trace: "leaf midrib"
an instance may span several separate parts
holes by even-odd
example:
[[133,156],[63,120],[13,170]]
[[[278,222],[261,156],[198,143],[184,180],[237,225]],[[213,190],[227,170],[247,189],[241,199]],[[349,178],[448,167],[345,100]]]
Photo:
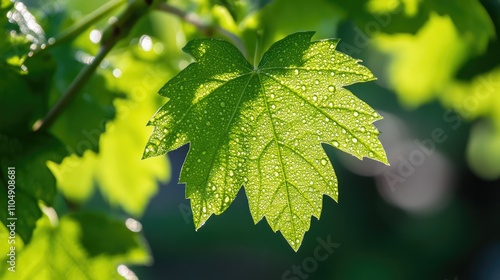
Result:
[[[285,170],[282,160],[283,159],[280,148],[280,143],[277,136],[276,131],[274,124],[272,120],[272,116],[266,94],[265,88],[260,75],[258,75],[258,78],[261,89],[261,93],[263,97],[266,108],[267,113],[268,113],[273,133],[273,137],[277,147],[280,166],[282,173],[286,190],[289,213],[290,213],[290,218],[293,219],[293,211],[291,207],[292,204],[290,198],[290,194],[288,185],[288,181]],[[292,230],[294,234],[296,233],[295,224],[292,222],[291,224]],[[260,199],[260,191],[259,189],[259,201]],[[295,242],[295,240],[292,241]]]

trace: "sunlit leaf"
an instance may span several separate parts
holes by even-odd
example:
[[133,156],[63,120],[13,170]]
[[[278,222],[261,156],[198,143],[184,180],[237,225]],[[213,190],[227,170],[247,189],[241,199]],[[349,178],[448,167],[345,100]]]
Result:
[[[398,93],[401,100],[407,106],[414,107],[434,99],[444,86],[452,80],[463,62],[467,59],[468,44],[461,38],[451,19],[434,14],[425,26],[415,35],[408,34],[388,35],[379,34],[374,40],[376,47],[389,56],[389,62],[386,69],[388,82],[393,89]],[[433,42],[430,48],[429,42]]]
[[371,124],[382,117],[343,86],[375,79],[370,71],[354,59],[335,50],[337,39],[310,42],[313,32],[304,32],[291,35],[273,45],[264,55],[258,67],[254,69],[234,46],[225,41],[210,39],[193,40],[183,49],[197,60],[173,78],[160,90],[160,94],[171,99],[154,115],[149,124],[155,127],[144,153],[145,157],[161,155],[190,142],[190,150],[182,171],[180,181],[187,184],[186,195],[191,201],[196,228],[200,228],[212,214],[219,214],[225,211],[243,184],[249,199],[250,210],[256,223],[265,216],[273,231],[279,230],[295,250],[299,248],[304,234],[310,227],[311,216],[320,217],[323,195],[327,195],[336,200],[338,196],[337,177],[320,143],[327,143],[359,158],[368,157],[387,163],[386,155],[377,137],[379,131]]
[[443,103],[446,107],[451,108],[458,113],[464,120],[471,121],[480,118],[486,118],[487,120],[478,124],[471,130],[470,141],[467,148],[467,159],[472,169],[480,176],[487,179],[494,179],[500,177],[500,171],[498,161],[500,153],[499,141],[500,137],[500,111],[497,109],[500,108],[500,67],[491,71],[477,76],[470,81],[455,81],[451,83],[446,87],[446,91],[440,96]]
[[[114,65],[118,77],[109,77],[106,82],[114,84],[116,89],[124,94],[124,98],[115,100],[114,104],[117,114],[115,119],[106,125],[106,132],[100,136],[99,141],[99,154],[87,150],[82,157],[72,156],[65,159],[60,165],[49,164],[57,179],[59,188],[66,197],[76,203],[83,203],[92,196],[96,187],[111,204],[119,206],[129,213],[135,216],[141,216],[145,210],[149,201],[156,193],[158,189],[158,183],[168,181],[170,173],[169,164],[165,157],[155,159],[151,161],[140,161],[144,143],[147,139],[149,129],[144,125],[160,103],[159,97],[146,93],[158,89],[170,71],[164,64],[155,64],[159,57],[153,50],[145,51],[140,47],[140,40],[137,46],[130,47],[129,51],[112,53],[110,57],[110,63]],[[174,46],[168,46],[169,51],[165,51],[165,55],[171,55],[175,46],[175,38],[169,38]],[[89,135],[94,136],[100,134],[96,132]],[[123,73],[120,69],[126,69]]]
[[[50,221],[47,216],[39,220],[32,242],[16,253],[16,273],[4,269],[0,272],[0,278],[5,279],[14,279],[19,280],[32,279],[35,274],[37,279],[73,279],[77,280],[82,279],[91,280],[106,279],[124,279],[119,273],[118,266],[124,264],[145,264],[150,262],[147,246],[139,234],[131,231],[126,227],[124,221],[112,219],[101,214],[80,212],[82,213],[72,214],[62,217],[60,221],[53,217]],[[5,256],[3,256],[2,263],[5,263]]]
[[470,138],[467,149],[467,158],[471,168],[478,175],[488,180],[495,180],[500,178],[500,128],[495,128],[490,122],[486,122],[482,123],[479,123],[472,129]]

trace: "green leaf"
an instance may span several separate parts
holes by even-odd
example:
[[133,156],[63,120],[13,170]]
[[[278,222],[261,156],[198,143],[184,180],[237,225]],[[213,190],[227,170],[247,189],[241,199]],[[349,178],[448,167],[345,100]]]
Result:
[[25,134],[31,130],[31,126],[41,112],[40,104],[41,102],[39,95],[34,93],[28,84],[26,76],[21,76],[12,69],[4,68],[0,66],[0,87],[2,90],[0,94],[0,134],[16,135]]
[[385,152],[377,136],[379,131],[371,124],[382,117],[343,87],[358,82],[374,80],[372,73],[352,58],[335,50],[338,40],[333,39],[310,42],[314,32],[303,32],[293,34],[274,44],[264,55],[258,67],[254,69],[243,57],[236,48],[227,42],[214,39],[200,39],[189,42],[184,50],[197,60],[173,78],[160,90],[160,94],[171,99],[154,115],[149,124],[155,126],[153,133],[146,147],[144,157],[160,155],[190,142],[190,149],[179,181],[186,183],[186,196],[191,199],[195,227],[200,228],[212,214],[220,214],[225,211],[243,184],[249,200],[250,210],[255,223],[265,217],[273,230],[281,232],[294,250],[298,250],[304,235],[310,226],[311,216],[320,217],[323,194],[338,200],[337,177],[320,143],[328,143],[359,158],[368,157],[387,163]]
[[[62,141],[67,146],[68,150],[80,156],[87,150],[98,151],[100,135],[105,131],[106,123],[115,117],[115,110],[113,106],[113,101],[118,95],[116,89],[112,87],[114,78],[110,69],[98,69],[85,85],[73,101],[69,104],[62,117],[56,120],[50,131]],[[74,60],[79,54],[87,60],[94,57],[85,51],[85,49],[91,49],[97,46],[85,46],[83,50],[70,48],[53,53],[58,66],[53,82],[53,89],[50,96],[50,104],[53,106],[66,90],[84,66],[85,65]]]
[[[439,92],[451,81],[462,64],[466,61],[468,45],[460,36],[450,17],[433,14],[425,25],[415,35],[405,34],[398,34],[394,35],[380,34],[375,37],[374,42],[381,53],[389,59],[384,70],[387,74],[388,83],[399,95],[401,102],[408,107],[415,107],[435,99]],[[420,83],[415,83],[416,79]]]
[[97,154],[88,150],[81,158],[75,155],[66,158],[60,165],[48,163],[57,180],[58,187],[67,198],[78,203],[84,202],[92,195],[95,181],[101,192],[109,201],[113,205],[118,205],[129,213],[137,217],[143,214],[151,197],[156,194],[158,187],[158,181],[166,182],[169,178],[169,164],[165,157],[157,158],[152,161],[140,161],[143,143],[147,140],[147,130],[144,123],[153,111],[154,100],[143,100],[139,102],[135,100],[120,100],[115,103],[120,113],[110,125],[111,129],[102,135],[100,141],[101,151]]
[[[83,203],[92,196],[96,187],[113,206],[119,206],[128,213],[139,218],[144,212],[150,199],[155,195],[158,189],[158,182],[168,181],[170,173],[169,162],[165,157],[157,158],[151,161],[142,161],[143,144],[147,141],[149,130],[144,124],[163,101],[160,96],[145,93],[160,88],[164,81],[164,75],[171,75],[167,64],[158,62],[168,60],[165,56],[158,58],[143,50],[138,46],[129,48],[133,51],[116,52],[111,54],[109,58],[111,64],[118,69],[126,69],[119,78],[109,79],[107,84],[113,84],[119,92],[123,92],[125,98],[116,99],[114,103],[117,114],[115,119],[106,125],[107,129],[99,138],[99,145],[100,149],[98,154],[88,150],[80,157],[73,155],[67,158],[59,165],[50,162],[49,166],[57,179],[58,187],[66,198],[75,203]],[[164,55],[178,54],[175,50],[175,33],[163,41],[174,43]],[[161,25],[169,25],[173,19],[166,18],[167,22],[161,21]],[[170,62],[175,57],[168,57]],[[102,94],[97,89],[95,94]],[[168,36],[163,32],[162,36]]]
[[460,34],[476,43],[476,45],[471,45],[471,49],[478,50],[484,50],[489,39],[493,37],[495,33],[494,25],[486,10],[479,0],[471,0],[455,1],[451,2],[446,0],[401,0],[397,1],[391,0],[330,0],[330,2],[334,2],[349,13],[349,19],[356,21],[360,30],[370,36],[377,32],[388,33],[410,33],[414,34],[429,20],[432,15],[436,13],[442,16],[446,16],[450,18]]
[[494,127],[492,123],[487,121],[475,125],[472,130],[467,148],[467,160],[472,170],[479,176],[487,180],[497,180],[500,176],[500,129]]
[[[17,219],[16,231],[25,243],[29,243],[37,220],[42,216],[38,204],[39,199],[48,205],[52,205],[56,196],[56,183],[54,177],[46,165],[47,161],[60,162],[66,153],[60,142],[49,134],[39,134],[37,135],[29,135],[25,137],[11,137],[0,134],[0,141],[1,145],[0,154],[0,166],[3,175],[9,167],[14,167],[16,171],[15,176],[15,199],[16,205],[15,216]],[[8,181],[7,177],[0,176],[0,200],[2,205],[7,205],[7,186]],[[0,209],[0,218],[3,223],[8,223],[6,218],[8,218],[7,207]]]
[[[367,35],[373,37],[373,46],[380,52],[373,55],[374,64],[380,65],[380,58],[387,58],[385,70],[387,83],[399,96],[402,103],[408,107],[414,108],[437,98],[442,92],[447,91],[447,84],[452,82],[459,71],[467,61],[483,53],[487,48],[489,42],[495,35],[494,25],[487,12],[478,0],[472,0],[451,2],[428,0],[419,3],[418,8],[412,16],[396,11],[366,16],[366,22],[358,24],[360,29],[356,33],[357,40],[368,41]],[[404,24],[411,22],[415,24]],[[398,29],[391,28],[392,25]],[[396,33],[390,35],[386,33]]]
[[[84,279],[124,279],[118,274],[117,267],[123,263],[138,264],[145,264],[151,261],[147,247],[140,233],[130,231],[121,220],[108,217],[101,214],[80,212],[62,217],[60,221],[53,217],[50,219],[46,216],[39,221],[32,242],[28,245],[21,248],[16,247],[16,272],[12,273],[6,269],[0,270],[0,278],[5,279],[32,279],[35,272],[37,279],[73,279],[77,280]],[[0,225],[0,237],[5,229]],[[5,263],[5,255],[3,255],[1,263]]]
[[440,96],[441,100],[445,107],[451,108],[463,117],[466,121],[470,121],[483,118],[482,122],[475,124],[472,130],[467,148],[467,160],[472,170],[478,175],[485,179],[493,180],[500,177],[500,112],[498,109],[500,105],[500,67],[496,67],[490,71],[478,75],[469,81],[463,81],[457,80],[447,84],[446,91]]

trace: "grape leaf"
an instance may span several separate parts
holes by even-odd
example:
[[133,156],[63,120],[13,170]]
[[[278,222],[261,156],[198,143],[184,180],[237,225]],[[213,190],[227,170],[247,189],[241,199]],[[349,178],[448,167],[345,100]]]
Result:
[[471,130],[469,141],[467,147],[467,160],[472,170],[479,176],[488,180],[500,179],[500,112],[498,109],[500,105],[500,67],[496,67],[490,71],[476,76],[471,81],[465,81],[457,80],[447,84],[446,89],[440,96],[440,100],[446,108],[451,108],[467,121],[470,121],[483,118],[483,120],[475,124]]
[[[66,153],[65,149],[59,141],[50,134],[42,133],[37,135],[29,135],[22,137],[14,137],[0,134],[0,167],[2,171],[2,175],[0,175],[0,197],[1,205],[7,205],[7,191],[8,181],[6,170],[10,167],[14,167],[16,171],[15,176],[15,195],[14,199],[16,203],[15,212],[12,214],[17,218],[16,227],[16,231],[22,239],[24,243],[28,243],[31,239],[37,221],[42,215],[38,205],[39,200],[43,201],[46,205],[53,205],[57,193],[55,178],[45,164],[48,161],[61,162]],[[8,224],[7,217],[11,216],[6,206],[5,208],[0,209],[0,217],[3,224]]]
[[[369,32],[368,24],[360,25],[362,31],[374,38],[373,45],[379,53],[373,56],[373,62],[380,65],[380,57],[387,57],[385,70],[387,78],[387,83],[398,95],[403,104],[409,107],[414,108],[438,98],[441,93],[447,91],[448,83],[452,82],[459,71],[467,61],[483,53],[487,48],[489,41],[496,35],[493,23],[487,12],[478,0],[472,0],[451,2],[450,1],[421,1],[417,14],[406,19],[410,21],[419,18],[423,19],[422,23],[415,25],[417,28],[413,34],[409,34],[410,28],[399,29],[399,33],[389,35],[387,28],[382,29],[383,32]],[[392,26],[405,27],[401,20],[386,14],[383,18],[376,17],[379,26]],[[420,83],[414,83],[416,79]]]
[[[15,274],[3,268],[0,272],[0,279],[33,279],[33,274],[36,273],[36,279],[124,279],[120,275],[120,269],[116,268],[123,263],[146,264],[151,261],[147,245],[141,235],[128,229],[123,221],[110,218],[99,213],[85,212],[81,212],[64,216],[57,222],[57,218],[49,220],[47,214],[39,221],[32,242],[28,245],[16,250],[16,258],[17,264]],[[2,264],[8,265],[5,260],[9,257],[3,255]],[[4,227],[0,226],[0,234],[5,231]],[[121,266],[121,271],[125,268]]]
[[[111,53],[107,58],[114,69],[125,69],[119,78],[108,79],[106,84],[111,85],[118,91],[123,93],[124,98],[116,98],[113,105],[116,109],[116,119],[106,124],[106,130],[99,138],[99,154],[87,150],[81,158],[74,154],[66,158],[60,165],[49,163],[49,167],[56,177],[58,188],[66,198],[75,203],[83,203],[91,197],[95,190],[99,190],[107,201],[113,206],[119,206],[128,213],[139,218],[145,211],[150,199],[158,192],[158,182],[165,182],[169,180],[170,170],[169,163],[166,157],[158,157],[151,161],[140,161],[143,150],[143,143],[147,141],[149,128],[143,125],[163,101],[160,96],[145,93],[162,86],[166,76],[171,76],[170,65],[159,61],[174,61],[181,51],[177,49],[175,37],[177,33],[174,28],[174,32],[166,32],[162,30],[162,42],[169,42],[170,46],[164,45],[170,49],[159,55],[152,51],[146,53],[139,44],[128,47],[126,52],[121,50]],[[140,21],[134,31],[139,37],[152,27]],[[172,25],[175,18],[161,17],[154,22],[160,26]],[[95,94],[102,94],[97,89]]]
[[298,250],[304,235],[310,226],[311,216],[320,217],[323,194],[338,200],[337,178],[320,143],[328,143],[359,158],[369,157],[387,164],[385,152],[377,137],[378,131],[371,123],[382,118],[379,114],[343,87],[358,82],[373,81],[374,77],[369,70],[350,57],[335,50],[338,40],[332,39],[310,42],[314,32],[299,32],[273,44],[264,55],[258,67],[254,69],[234,46],[225,41],[214,39],[199,39],[189,42],[184,50],[197,60],[173,78],[160,90],[160,94],[171,99],[153,116],[149,123],[154,129],[144,153],[145,158],[163,154],[190,142],[190,149],[181,174],[180,181],[187,184],[186,195],[191,201],[195,226],[199,229],[212,214],[222,214],[234,199],[240,188],[244,185],[253,219],[256,223],[265,216],[273,231],[280,231],[294,250]]

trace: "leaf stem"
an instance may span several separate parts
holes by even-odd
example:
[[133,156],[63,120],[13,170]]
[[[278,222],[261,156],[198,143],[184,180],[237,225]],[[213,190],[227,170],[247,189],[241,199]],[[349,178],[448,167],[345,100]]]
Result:
[[260,49],[262,42],[262,32],[263,31],[259,30],[256,35],[256,43],[254,55],[254,69],[257,69],[259,61],[260,61]]
[[156,7],[157,10],[172,14],[177,16],[183,20],[195,26],[202,32],[206,34],[210,34],[214,31],[222,35],[230,40],[242,53],[244,57],[248,58],[248,53],[244,44],[242,40],[237,35],[226,29],[222,27],[215,25],[208,24],[202,21],[197,15],[193,13],[189,13],[171,5],[167,3],[159,3]]

